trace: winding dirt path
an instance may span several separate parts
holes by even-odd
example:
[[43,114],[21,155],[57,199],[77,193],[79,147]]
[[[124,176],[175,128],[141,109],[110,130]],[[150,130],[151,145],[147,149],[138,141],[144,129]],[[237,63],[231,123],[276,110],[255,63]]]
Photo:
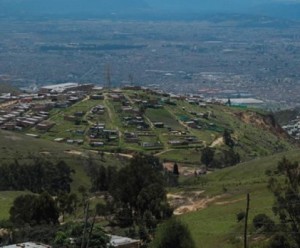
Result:
[[176,149],[166,149],[168,150],[164,150],[158,153],[154,154],[154,156],[159,156],[165,153],[175,150]]
[[171,193],[167,194],[168,202],[169,200],[170,205],[174,207],[174,215],[181,215],[186,213],[198,211],[204,209],[208,207],[212,204],[219,205],[219,206],[233,204],[237,202],[245,200],[244,198],[237,199],[233,200],[227,200],[225,199],[229,196],[225,194],[223,194],[211,197],[205,196],[202,194],[206,191],[202,190],[204,191],[198,191],[179,193]]
[[183,205],[175,209],[173,213],[175,214],[173,215],[181,215],[190,212],[192,212],[200,210],[207,208],[209,204],[214,202],[223,197],[225,196],[223,195],[219,195],[214,197],[209,198],[207,197],[199,200],[193,201],[192,201],[189,199],[191,203],[189,204]]

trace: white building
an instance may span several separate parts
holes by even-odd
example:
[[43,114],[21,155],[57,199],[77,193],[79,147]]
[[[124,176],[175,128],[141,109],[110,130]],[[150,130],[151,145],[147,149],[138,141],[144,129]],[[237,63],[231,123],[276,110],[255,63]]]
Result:
[[61,84],[49,85],[41,87],[40,91],[44,93],[56,92],[61,93],[67,90],[70,90],[79,86],[79,84],[77,83],[65,83]]
[[21,243],[12,245],[4,246],[2,247],[5,248],[51,248],[51,246],[38,243],[32,242],[28,242],[24,243]]

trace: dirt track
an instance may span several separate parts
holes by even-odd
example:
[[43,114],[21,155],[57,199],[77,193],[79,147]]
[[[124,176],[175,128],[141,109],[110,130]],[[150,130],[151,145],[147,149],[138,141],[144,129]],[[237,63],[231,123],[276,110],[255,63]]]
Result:
[[207,208],[210,204],[223,205],[234,204],[232,203],[238,202],[245,199],[238,199],[231,201],[222,201],[227,195],[225,194],[219,195],[212,197],[206,197],[203,195],[204,191],[193,191],[195,192],[172,194],[168,194],[167,196],[170,203],[174,208],[174,215],[181,215],[189,212],[193,212],[201,210]]

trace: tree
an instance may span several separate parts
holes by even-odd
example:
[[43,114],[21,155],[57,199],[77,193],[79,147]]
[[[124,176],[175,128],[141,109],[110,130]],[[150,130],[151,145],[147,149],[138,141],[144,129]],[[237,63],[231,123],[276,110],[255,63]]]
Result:
[[96,225],[91,231],[90,237],[89,238],[89,242],[87,246],[87,248],[106,248],[109,241],[109,237],[105,234],[101,227],[101,226]]
[[29,224],[32,223],[33,217],[33,211],[35,203],[37,196],[28,194],[26,195],[22,195],[18,197],[14,200],[13,205],[10,210],[10,219],[14,224],[19,225],[23,225],[27,223]]
[[201,158],[201,162],[206,165],[207,168],[210,165],[214,158],[214,151],[213,149],[209,147],[205,147],[202,151]]
[[24,163],[20,163],[17,159],[11,163],[0,166],[0,190],[27,190],[31,191],[35,193],[41,193],[45,190],[51,194],[56,194],[60,192],[70,192],[70,184],[72,181],[71,175],[74,171],[63,161],[59,161],[58,163],[54,163],[46,160],[40,157],[31,157],[31,161]]
[[140,215],[144,215],[145,212],[148,211],[157,219],[159,219],[166,218],[168,214],[169,206],[167,202],[166,192],[164,188],[158,183],[153,183],[146,187],[142,188],[140,192],[137,197],[137,208],[139,212]]
[[239,153],[235,152],[234,151],[231,147],[228,151],[223,151],[224,155],[224,162],[225,166],[232,166],[238,164],[240,161],[240,157]]
[[157,229],[156,235],[153,241],[152,242],[150,247],[157,248],[164,248],[168,247],[177,248],[194,248],[196,247],[194,242],[189,231],[188,227],[177,219],[173,218],[165,223]]
[[223,138],[225,145],[230,146],[228,147],[233,148],[235,144],[231,136],[231,132],[230,134],[229,130],[225,129],[223,134]]
[[226,104],[231,107],[231,99],[229,97]]
[[[32,226],[26,225],[15,228],[14,229],[12,234],[12,238],[9,243],[20,243],[25,242],[29,240],[33,240],[37,242],[48,244],[52,243],[55,239],[57,233],[60,227],[59,225],[54,225],[45,224],[41,225],[36,225]],[[64,247],[61,245],[57,246],[52,246],[55,247]]]
[[175,175],[179,175],[179,171],[178,164],[175,162],[173,166],[173,174]]
[[[166,194],[164,187],[163,169],[158,159],[151,156],[143,155],[136,155],[129,164],[122,168],[117,174],[112,187],[110,187],[110,192],[114,199],[116,205],[119,206],[119,212],[124,212],[128,218],[132,218],[138,221],[145,211],[149,210],[156,218],[161,219],[165,218],[170,215],[171,212],[170,207],[167,201]],[[127,220],[126,222],[130,224],[131,222]]]
[[273,175],[270,177],[268,185],[269,189],[273,192],[275,198],[275,202],[273,206],[273,212],[279,217],[281,224],[280,226],[282,231],[286,232],[286,237],[288,237],[296,243],[298,248],[300,245],[300,209],[299,205],[300,201],[300,167],[298,162],[292,162],[284,157],[278,164],[277,168]]
[[[53,240],[54,245],[53,247],[61,248],[62,247],[73,247],[96,248],[106,248],[109,241],[109,236],[104,232],[100,226],[96,224],[92,227],[90,222],[88,228],[89,234],[88,232],[89,236],[85,239],[83,245],[81,241],[83,233],[84,225],[82,222],[76,222],[69,222],[61,226],[58,231],[57,231]],[[72,238],[74,244],[70,244],[70,238]]]
[[89,169],[90,171],[89,175],[90,173],[92,183],[92,187],[91,191],[93,192],[100,191],[107,191],[114,180],[114,179],[116,175],[116,171],[115,167],[111,166],[106,167],[102,165],[98,166],[94,165]]
[[74,213],[77,207],[78,200],[77,195],[73,193],[71,194],[70,194],[63,193],[59,195],[56,200],[59,211],[61,213],[62,217],[62,222],[64,222],[64,219],[65,213],[70,214]]
[[260,230],[258,229],[268,232],[270,232],[274,231],[275,226],[275,222],[269,217],[265,214],[257,214],[253,219],[253,225],[256,230]]
[[66,233],[61,231],[58,231],[56,234],[54,241],[53,241],[55,245],[62,247],[68,243],[68,238]]
[[292,245],[291,247],[290,243],[285,234],[279,233],[277,234],[275,234],[271,239],[269,243],[269,248],[292,248]]
[[10,210],[10,219],[14,224],[19,225],[30,224],[28,225],[51,224],[57,224],[58,222],[59,213],[55,202],[51,196],[46,192],[45,192],[38,196],[34,195],[21,195],[15,199],[13,205]]

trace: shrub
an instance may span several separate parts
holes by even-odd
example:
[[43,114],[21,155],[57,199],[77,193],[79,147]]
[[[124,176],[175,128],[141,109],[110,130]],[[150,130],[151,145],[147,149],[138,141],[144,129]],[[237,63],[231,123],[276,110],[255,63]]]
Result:
[[270,232],[274,230],[275,228],[275,224],[273,220],[265,214],[257,214],[253,219],[253,225],[256,230],[261,229],[263,229],[265,231]]

